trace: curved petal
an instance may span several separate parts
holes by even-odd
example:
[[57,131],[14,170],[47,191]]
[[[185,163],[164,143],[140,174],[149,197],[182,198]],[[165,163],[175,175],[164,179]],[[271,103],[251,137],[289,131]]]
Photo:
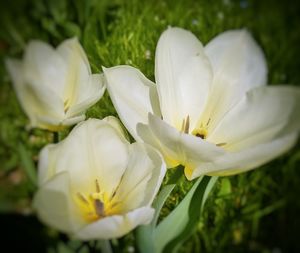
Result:
[[5,64],[8,71],[12,80],[13,86],[19,101],[23,109],[27,115],[32,121],[34,117],[31,110],[30,109],[31,105],[30,107],[26,102],[25,95],[26,90],[25,88],[26,86],[24,82],[23,68],[23,64],[21,60],[11,59],[10,58],[5,60]]
[[48,144],[41,150],[39,154],[38,165],[38,183],[39,187],[40,187],[53,177],[54,177],[56,171],[55,170],[55,160],[58,154],[59,150],[59,148],[57,148],[57,144]]
[[[101,188],[105,192],[112,192],[119,183],[122,176],[126,168],[128,160],[128,142],[123,136],[106,122],[94,119],[90,119],[76,126],[65,140],[48,149],[48,158],[49,162],[48,166],[48,170],[57,173],[67,171],[70,175],[71,185],[74,191],[85,192],[89,193],[95,191],[95,180],[97,179]],[[117,159],[112,159],[113,155],[117,156]]]
[[[150,114],[149,115],[149,126],[153,135],[159,140],[160,146],[156,147],[158,150],[162,149],[162,153],[166,152],[169,157],[188,168],[185,172],[187,177],[189,178],[190,169],[191,169],[203,162],[213,161],[217,157],[222,155],[226,152],[221,148],[215,145],[192,135],[185,134],[178,131],[160,119]],[[141,136],[142,138],[145,136]]]
[[103,74],[92,74],[94,75],[90,75],[88,80],[85,86],[85,89],[81,91],[80,95],[78,99],[75,104],[68,109],[66,115],[68,117],[73,117],[79,114],[82,114],[93,105],[103,96],[105,89],[104,81],[104,77]]
[[245,30],[231,30],[223,33],[214,38],[212,41],[205,46],[205,52],[209,59],[213,67],[214,77],[212,88],[209,99],[209,103],[203,116],[202,121],[207,122],[210,117],[210,127],[213,128],[223,115],[239,101],[247,91],[257,86],[265,85],[267,78],[267,67],[264,55],[261,49],[249,33]]
[[167,147],[162,144],[158,138],[154,135],[149,126],[149,125],[144,124],[140,123],[137,126],[137,132],[141,139],[146,143],[157,149],[162,155],[167,166],[167,168],[172,168],[177,167],[180,163],[180,161],[176,158],[177,156],[176,152],[170,147]]
[[45,223],[54,228],[58,229],[67,233],[72,233],[77,230],[81,227],[86,224],[81,218],[74,205],[70,197],[70,191],[69,178],[68,173],[64,172],[56,175],[44,184],[41,185],[33,200],[33,207],[37,212],[40,219]]
[[149,80],[138,70],[129,66],[119,66],[111,68],[102,68],[107,82],[107,88],[111,98],[120,118],[130,133],[136,140],[140,140],[140,139],[136,132],[136,125],[140,122],[147,123],[148,112],[160,115],[159,108],[158,98],[154,84]]
[[137,209],[122,216],[118,215],[111,216],[101,219],[98,221],[84,227],[74,234],[74,237],[82,240],[103,239],[109,239],[118,238],[124,235],[129,232],[135,228],[139,225],[147,224],[151,222],[154,214],[154,209],[149,207],[142,207]]
[[63,97],[62,95],[65,88],[66,79],[67,73],[67,66],[64,61],[62,57],[56,52],[56,50],[46,43],[41,41],[34,40],[29,42],[28,46],[26,48],[24,59],[24,74],[26,81],[35,87],[43,85],[42,86],[48,90],[50,90],[54,93],[63,101]]
[[129,137],[127,132],[126,131],[125,127],[124,127],[119,119],[113,116],[108,116],[102,119],[102,120],[106,122],[111,126],[117,131],[118,131],[121,136],[124,136],[129,142]]
[[122,208],[122,212],[127,212],[132,210],[141,206],[150,205],[159,189],[166,171],[165,165],[159,153],[151,147],[146,144],[142,143],[135,143],[130,146],[130,156],[127,168],[123,176],[120,184],[114,198],[116,202],[120,201]]
[[226,150],[237,151],[248,147],[267,142],[279,135],[286,134],[300,130],[300,120],[298,116],[300,108],[300,89],[296,87],[282,86],[266,86],[256,88],[248,92],[240,102],[228,112],[208,138],[209,141],[216,143],[228,143],[224,147]]
[[57,52],[63,59],[67,67],[67,71],[65,87],[63,93],[62,91],[63,97],[67,107],[71,107],[71,106],[80,102],[84,100],[81,96],[86,93],[86,89],[89,78],[91,71],[87,56],[84,51],[77,38],[74,38],[63,41],[57,48]]
[[6,60],[6,65],[12,79],[14,87],[21,105],[26,113],[30,119],[32,127],[41,126],[49,130],[51,123],[47,121],[43,123],[39,122],[39,117],[49,117],[56,124],[60,122],[64,118],[63,102],[52,90],[45,86],[32,84],[26,81],[24,74],[24,64],[17,60],[10,59]]
[[64,119],[61,123],[62,126],[71,126],[76,124],[80,122],[85,120],[85,115],[78,115],[80,116],[69,117],[71,118]]
[[180,28],[168,28],[161,36],[158,42],[156,50],[155,67],[155,75],[158,88],[161,110],[164,120],[175,128],[180,129],[183,120],[189,115],[191,124],[193,128],[198,120],[206,102],[212,78],[212,72],[210,64],[204,53],[203,47],[199,40],[190,32]]
[[232,175],[247,171],[255,168],[264,164],[281,155],[286,152],[295,145],[298,137],[298,133],[292,133],[282,137],[272,140],[266,143],[262,143],[252,147],[236,152],[227,153],[226,155],[216,158],[213,162],[205,163],[201,164],[194,170],[192,175],[192,179],[202,175],[221,176],[225,176]]

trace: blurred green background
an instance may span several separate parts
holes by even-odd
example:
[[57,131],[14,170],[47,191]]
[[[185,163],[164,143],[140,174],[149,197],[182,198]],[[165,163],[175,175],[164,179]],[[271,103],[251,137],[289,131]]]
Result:
[[[0,140],[0,233],[1,250],[8,246],[9,252],[21,251],[36,252],[87,252],[95,247],[70,240],[66,236],[44,226],[36,219],[31,208],[31,199],[36,189],[35,182],[35,171],[32,167],[36,164],[39,150],[47,143],[52,141],[52,133],[38,129],[28,130],[28,121],[18,103],[3,62],[6,57],[21,57],[27,42],[31,39],[40,39],[48,42],[55,46],[68,37],[77,36],[87,53],[94,73],[100,72],[102,65],[107,67],[122,64],[127,64],[137,67],[149,78],[154,80],[154,56],[156,43],[160,35],[169,25],[182,27],[190,30],[205,44],[218,33],[235,28],[247,28],[253,35],[265,53],[269,69],[269,84],[300,84],[300,4],[296,1],[243,0],[239,1],[227,0],[206,1],[170,0],[152,1],[122,0],[50,0],[34,0],[28,1],[1,1],[0,10]],[[297,146],[287,154],[258,169],[241,175],[224,178],[220,178],[208,201],[197,231],[184,245],[180,252],[260,252],[267,253],[300,252],[299,232],[300,224],[300,148],[299,141]],[[117,115],[107,94],[87,112],[89,117],[103,118],[108,115]],[[191,184],[183,180],[168,200],[162,214],[166,213],[177,204]],[[130,234],[112,243],[115,252],[134,252],[134,235]],[[67,133],[66,131],[60,134],[62,139]]]

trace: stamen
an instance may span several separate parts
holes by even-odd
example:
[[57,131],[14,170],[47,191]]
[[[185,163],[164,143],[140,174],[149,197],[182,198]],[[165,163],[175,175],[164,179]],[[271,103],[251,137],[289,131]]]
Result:
[[181,128],[181,132],[184,132],[185,128],[185,119],[183,119]]
[[84,197],[84,195],[79,192],[77,192],[77,196],[84,204],[89,205],[89,204],[88,200]]
[[99,193],[100,193],[100,186],[98,180],[98,179],[95,180],[96,186],[96,192]]
[[226,145],[228,143],[223,142],[221,143],[216,144],[216,146],[220,146],[219,147]]
[[208,126],[211,120],[211,118],[209,118],[207,122],[206,126]]
[[[112,194],[109,199],[111,202],[112,200],[115,196],[119,189],[121,184],[119,183],[115,189],[114,190]],[[124,177],[124,174],[123,174],[120,180],[120,182],[122,182]]]
[[68,102],[69,104],[69,102],[68,98],[65,102],[64,100],[64,112],[66,113],[68,111],[69,107]]
[[186,119],[184,130],[184,133],[189,133],[189,129],[190,121],[189,114]]

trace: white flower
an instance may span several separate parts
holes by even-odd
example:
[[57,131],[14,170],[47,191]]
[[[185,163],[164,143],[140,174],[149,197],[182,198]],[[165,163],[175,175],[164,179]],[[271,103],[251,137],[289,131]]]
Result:
[[66,40],[55,49],[49,45],[41,41],[31,41],[26,48],[23,60],[10,59],[6,60],[6,65],[12,79],[16,93],[22,107],[29,118],[32,127],[37,127],[57,131],[66,126],[75,124],[85,119],[85,111],[99,100],[103,94],[105,89],[102,75],[98,74],[92,74],[88,60],[84,51],[76,38]]
[[150,206],[161,184],[166,169],[162,158],[158,152],[149,145],[140,143],[130,144],[125,138],[118,120],[112,116],[102,120],[90,119],[76,126],[65,140],[57,144],[50,144],[41,151],[39,161],[39,189],[34,199],[34,206],[41,220],[52,227],[65,232],[76,238],[84,240],[116,238],[122,236],[141,224],[146,224],[150,222],[155,210]]
[[204,47],[192,33],[179,28],[170,28],[161,35],[156,50],[155,69],[156,85],[150,81],[138,70],[129,66],[120,66],[104,69],[108,90],[120,117],[127,128],[136,140],[146,142],[157,148],[163,155],[169,167],[173,167],[181,164],[185,166],[185,175],[189,180],[204,174],[213,175],[231,175],[257,167],[284,153],[292,147],[297,139],[300,123],[299,117],[300,93],[299,88],[284,85],[266,86],[267,70],[264,56],[262,51],[247,31],[243,30],[233,30],[222,33]]

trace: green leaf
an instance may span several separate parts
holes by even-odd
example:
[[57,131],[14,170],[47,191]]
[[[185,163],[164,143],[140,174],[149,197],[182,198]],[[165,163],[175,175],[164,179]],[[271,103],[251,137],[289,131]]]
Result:
[[170,194],[176,185],[177,184],[169,184],[171,185],[166,185],[160,192],[158,196],[156,198],[153,204],[153,206],[155,209],[155,213],[152,221],[149,225],[145,225],[141,226],[136,230],[137,242],[138,247],[140,251],[141,252],[146,253],[150,253],[154,252],[155,248],[154,247],[155,243],[153,235],[154,231],[155,228],[158,220],[159,214],[163,205]]
[[156,250],[155,252],[175,252],[178,248],[195,230],[199,220],[202,208],[207,197],[217,179],[218,178],[212,178],[205,176],[200,178],[196,181],[191,189],[185,197],[175,209],[158,225],[154,232],[154,239]]
[[37,186],[37,178],[35,166],[32,159],[31,155],[22,143],[19,143],[18,148],[18,153],[23,167],[27,176],[27,177],[31,183],[35,186]]

